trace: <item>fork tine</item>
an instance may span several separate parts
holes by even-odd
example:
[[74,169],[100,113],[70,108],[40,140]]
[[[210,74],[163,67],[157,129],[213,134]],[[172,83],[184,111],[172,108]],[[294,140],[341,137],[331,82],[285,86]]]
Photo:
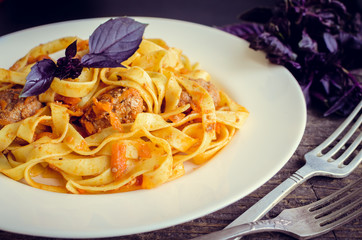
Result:
[[352,160],[349,164],[344,167],[347,173],[343,175],[340,175],[340,177],[344,177],[345,176],[360,164],[362,160],[362,152],[359,152]]
[[320,218],[328,214],[332,214],[328,211],[330,211],[338,207],[342,203],[344,203],[354,198],[355,196],[361,194],[357,191],[354,191],[350,193],[346,192],[341,196],[342,194],[336,195],[334,199],[330,199],[332,200],[337,199],[336,201],[331,201],[327,202],[322,206],[319,208],[317,208],[315,207],[309,210],[309,211],[314,213],[316,219]]
[[[319,236],[328,232],[344,224],[361,215],[362,215],[362,207],[360,207],[355,211],[350,211],[355,209],[358,205],[362,204],[362,200],[361,196],[362,190],[362,177],[356,181],[328,196],[316,202],[306,206],[310,206],[308,210],[314,214],[316,213],[317,215],[316,217],[313,217],[314,221],[313,225],[317,223],[318,227],[317,234],[313,235],[314,237]],[[321,216],[321,212],[327,212],[332,210],[334,205],[335,206],[345,202],[349,203],[338,210],[330,214]],[[339,198],[335,204],[334,202],[336,198]],[[350,201],[354,198],[357,201]],[[324,207],[324,206],[329,203],[328,207]],[[315,219],[319,214],[320,218]],[[355,190],[351,193],[350,192],[351,190]]]
[[[362,198],[356,198],[355,201],[351,202],[347,204],[343,207],[342,208],[335,211],[332,214],[324,216],[320,218],[319,217],[320,225],[323,226],[339,220],[339,217],[344,215],[344,214],[348,215],[352,213],[348,212],[352,210],[357,206],[359,206],[362,202]],[[362,209],[358,209],[357,212],[361,210]]]
[[[344,224],[361,215],[362,215],[362,209],[360,206],[360,208],[340,218],[339,219],[332,222],[333,221],[329,221],[326,223],[324,222],[320,224],[321,232],[327,232],[340,226]],[[357,201],[354,205],[354,206],[349,209],[350,210],[357,206],[358,205],[356,204],[361,204],[361,200],[360,199],[359,203]]]
[[355,150],[360,144],[362,140],[362,133],[359,134],[359,135],[354,141],[344,152],[341,156],[336,159],[336,163],[343,163]]
[[362,178],[361,178],[356,181],[343,188],[324,198],[316,202],[310,204],[306,206],[310,212],[312,212],[316,211],[326,205],[326,204],[334,202],[334,200],[342,195],[345,197],[346,194],[352,190],[356,188],[358,188],[357,189],[362,187]]
[[359,112],[362,106],[362,101],[361,101],[348,117],[345,120],[330,136],[317,147],[313,150],[313,153],[319,154],[322,150],[332,143],[343,131],[350,123],[355,117]]
[[[362,121],[362,114],[358,119],[352,126],[342,139],[330,150],[323,156],[324,159],[329,160],[335,153],[339,151],[340,148],[344,146],[347,141],[351,138],[360,126]],[[337,159],[340,161],[342,161],[348,157],[359,144],[361,142],[361,138],[360,137],[356,139],[355,139],[354,143],[355,143],[353,146],[353,144],[349,147],[354,146],[356,146],[353,148],[348,148],[348,150],[344,152],[344,154]]]

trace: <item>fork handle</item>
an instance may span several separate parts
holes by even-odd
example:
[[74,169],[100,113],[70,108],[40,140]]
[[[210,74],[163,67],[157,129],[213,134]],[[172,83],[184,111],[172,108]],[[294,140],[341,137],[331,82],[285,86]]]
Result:
[[277,216],[275,219],[267,220],[260,220],[255,222],[251,222],[232,227],[198,237],[192,240],[229,240],[244,236],[251,234],[263,232],[282,232],[295,237],[296,235],[289,232],[285,230],[285,225],[291,224],[288,220],[279,219]]
[[246,211],[227,226],[224,228],[229,228],[238,225],[255,221],[261,218],[271,209],[298,186],[308,179],[312,177],[317,172],[308,166],[310,165],[305,165],[298,170],[283,182],[270,192],[261,199],[255,204]]

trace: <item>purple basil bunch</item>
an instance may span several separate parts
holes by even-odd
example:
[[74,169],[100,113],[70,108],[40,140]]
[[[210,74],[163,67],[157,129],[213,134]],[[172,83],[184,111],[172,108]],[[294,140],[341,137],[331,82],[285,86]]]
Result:
[[272,8],[255,8],[241,15],[242,23],[221,27],[221,29],[240,37],[249,41],[252,49],[264,51],[270,62],[284,66],[292,73],[299,83],[303,91],[307,104],[321,107],[325,110],[324,116],[336,113],[346,116],[361,101],[362,59],[362,24],[361,15],[358,10],[358,5],[354,6],[352,0],[341,1],[335,0],[281,0]]

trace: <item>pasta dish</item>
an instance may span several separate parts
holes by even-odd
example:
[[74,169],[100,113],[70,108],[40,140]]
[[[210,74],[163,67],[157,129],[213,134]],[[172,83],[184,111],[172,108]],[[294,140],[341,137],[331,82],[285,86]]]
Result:
[[[224,92],[214,85],[208,72],[199,68],[198,63],[194,64],[177,47],[171,47],[161,39],[149,39],[142,37],[137,47],[118,67],[116,62],[108,68],[104,62],[110,62],[102,58],[95,67],[91,57],[105,57],[95,50],[95,39],[84,40],[77,37],[66,37],[36,46],[8,69],[0,68],[0,172],[10,178],[40,189],[61,193],[88,194],[123,192],[141,189],[151,189],[182,176],[185,172],[184,163],[190,161],[195,164],[203,164],[211,158],[231,140],[237,130],[242,127],[249,114],[245,108],[235,102]],[[57,59],[52,56],[65,51],[66,57]],[[78,72],[77,76],[64,74]],[[79,61],[84,64],[80,69]],[[76,49],[72,53],[71,45]],[[56,66],[53,71],[49,66]],[[27,95],[29,86],[31,94]],[[107,57],[114,57],[107,53]]]

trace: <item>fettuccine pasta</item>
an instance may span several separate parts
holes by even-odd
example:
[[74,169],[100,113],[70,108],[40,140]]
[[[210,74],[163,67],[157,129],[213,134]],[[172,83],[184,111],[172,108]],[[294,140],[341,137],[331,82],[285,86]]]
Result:
[[54,78],[49,89],[37,97],[17,98],[34,63],[64,49],[77,39],[78,59],[88,51],[88,41],[73,37],[67,37],[42,44],[32,49],[9,69],[0,69],[0,128],[0,172],[17,181],[22,181],[33,187],[50,191],[66,193],[111,193],[154,188],[185,174],[184,163],[190,161],[196,164],[203,164],[211,158],[230,141],[237,129],[242,127],[249,114],[247,110],[235,102],[224,92],[216,88],[210,81],[210,75],[196,64],[192,64],[179,48],[169,47],[162,39],[143,39],[137,51],[118,68],[84,68],[77,79],[64,79]]

